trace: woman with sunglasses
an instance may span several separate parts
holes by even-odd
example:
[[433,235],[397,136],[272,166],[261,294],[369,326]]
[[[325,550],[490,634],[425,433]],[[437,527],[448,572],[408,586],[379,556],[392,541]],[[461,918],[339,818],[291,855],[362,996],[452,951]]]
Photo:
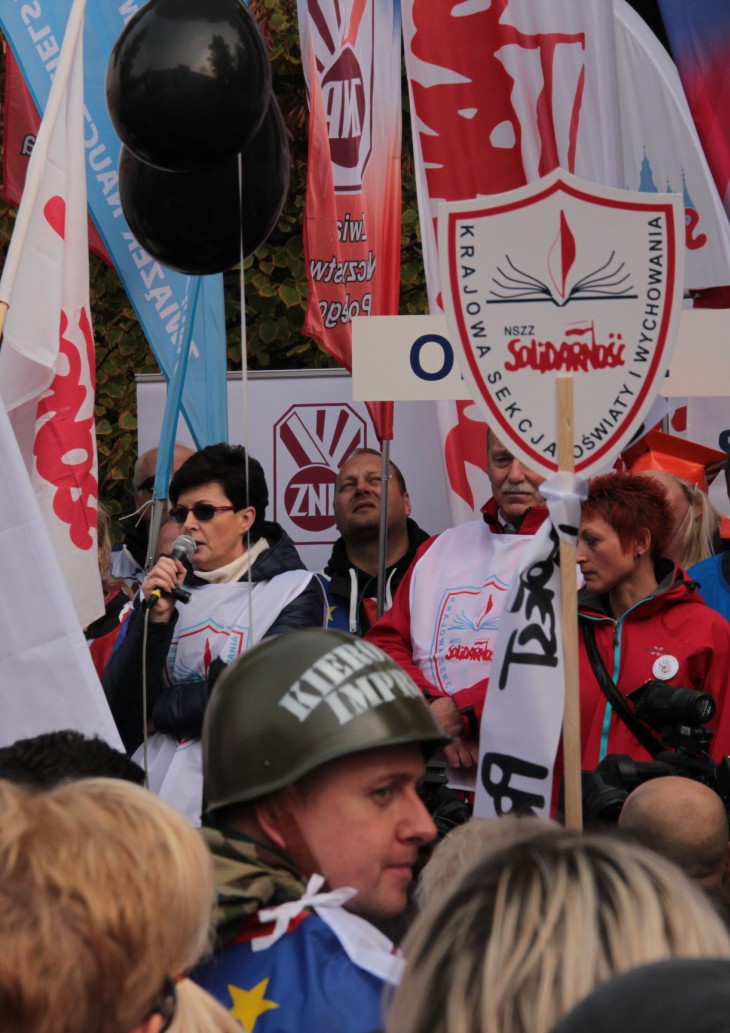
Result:
[[[125,745],[131,753],[143,742],[146,721],[151,719],[156,730],[170,738],[154,741],[153,760],[164,768],[164,776],[151,774],[150,784],[157,787],[164,781],[178,742],[199,736],[209,693],[219,672],[239,654],[263,638],[296,628],[324,626],[326,618],[325,596],[317,577],[307,571],[290,539],[278,524],[264,520],[269,494],[261,465],[241,447],[220,443],[193,454],[177,471],[170,482],[170,518],[179,525],[180,534],[191,537],[194,548],[187,568],[181,560],[162,555],[144,579],[126,635],[104,672],[103,684]],[[185,759],[188,767],[196,760],[195,751]]]
[[186,976],[210,947],[214,886],[212,859],[203,840],[180,815],[146,790],[120,779],[95,778],[76,781],[38,793],[0,779],[0,1023],[3,1033],[189,1033],[240,1033],[242,1029],[218,1003]]

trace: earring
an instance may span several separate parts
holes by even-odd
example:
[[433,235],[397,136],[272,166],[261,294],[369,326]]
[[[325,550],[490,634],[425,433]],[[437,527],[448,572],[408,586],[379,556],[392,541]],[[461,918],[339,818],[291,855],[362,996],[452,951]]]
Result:
[[637,560],[640,558],[641,554],[642,553],[636,552],[634,555],[635,560]]

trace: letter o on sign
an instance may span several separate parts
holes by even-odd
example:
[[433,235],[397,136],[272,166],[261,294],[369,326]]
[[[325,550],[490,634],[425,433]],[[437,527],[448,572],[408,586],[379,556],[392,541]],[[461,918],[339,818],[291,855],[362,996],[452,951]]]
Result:
[[[454,365],[454,356],[453,349],[447,338],[437,334],[427,334],[419,337],[413,342],[410,352],[410,362],[412,370],[416,376],[423,380],[430,381],[435,381],[443,379],[451,373]],[[424,347],[431,344],[435,345],[442,350],[442,364],[440,369],[430,372],[424,369],[421,363],[421,353]]]

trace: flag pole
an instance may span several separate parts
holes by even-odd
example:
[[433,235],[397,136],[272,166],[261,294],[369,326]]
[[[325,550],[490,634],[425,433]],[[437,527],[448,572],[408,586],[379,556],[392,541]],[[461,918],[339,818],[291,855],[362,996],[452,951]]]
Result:
[[153,563],[156,546],[162,519],[164,503],[167,498],[176,434],[182,403],[182,395],[187,370],[194,320],[197,307],[201,281],[201,277],[195,277],[192,300],[182,332],[182,338],[178,360],[168,389],[160,436],[154,483],[153,504],[145,569],[150,570]]
[[[560,565],[562,608],[562,640],[564,660],[565,692],[562,741],[563,745],[565,808],[566,827],[578,830],[582,828],[580,709],[578,669],[578,627],[576,573],[576,547],[560,537]],[[574,474],[574,450],[573,377],[562,373],[556,377],[557,405],[557,438],[558,470]]]
[[390,440],[386,438],[382,441],[381,468],[381,504],[379,530],[379,542],[377,584],[377,617],[381,618],[385,607],[385,581],[389,490]]

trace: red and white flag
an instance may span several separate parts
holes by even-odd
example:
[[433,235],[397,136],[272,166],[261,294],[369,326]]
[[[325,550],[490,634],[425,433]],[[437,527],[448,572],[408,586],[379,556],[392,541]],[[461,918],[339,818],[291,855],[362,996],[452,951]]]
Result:
[[82,628],[104,612],[97,553],[97,462],[94,417],[95,356],[89,305],[89,280],[85,164],[82,36],[85,0],[74,0],[49,100],[28,167],[25,188],[0,285],[0,301],[8,306],[0,355],[0,390]]
[[[436,235],[436,218],[440,201],[464,200],[516,189],[559,167],[589,180],[617,187],[624,186],[616,79],[613,5],[602,0],[552,0],[548,3],[521,3],[514,0],[494,0],[489,4],[455,4],[431,0],[403,0],[404,47],[410,94],[415,159],[425,267],[431,313],[442,310]],[[485,427],[474,404],[441,402],[438,406],[453,524],[473,519],[490,491],[485,472]]]
[[[347,368],[352,369],[352,320],[354,316],[397,315],[400,283],[401,140],[400,5],[392,0],[297,0],[303,64],[310,106],[308,174],[304,230],[304,245],[310,291],[304,330]],[[367,404],[380,441],[392,438],[393,405],[389,402]]]
[[[11,206],[17,208],[22,197],[28,165],[41,120],[17,61],[9,48],[6,52],[5,83],[5,93],[3,111],[4,123],[4,133],[2,159],[2,197]],[[112,266],[112,261],[90,217],[88,223],[89,249],[108,265]]]

